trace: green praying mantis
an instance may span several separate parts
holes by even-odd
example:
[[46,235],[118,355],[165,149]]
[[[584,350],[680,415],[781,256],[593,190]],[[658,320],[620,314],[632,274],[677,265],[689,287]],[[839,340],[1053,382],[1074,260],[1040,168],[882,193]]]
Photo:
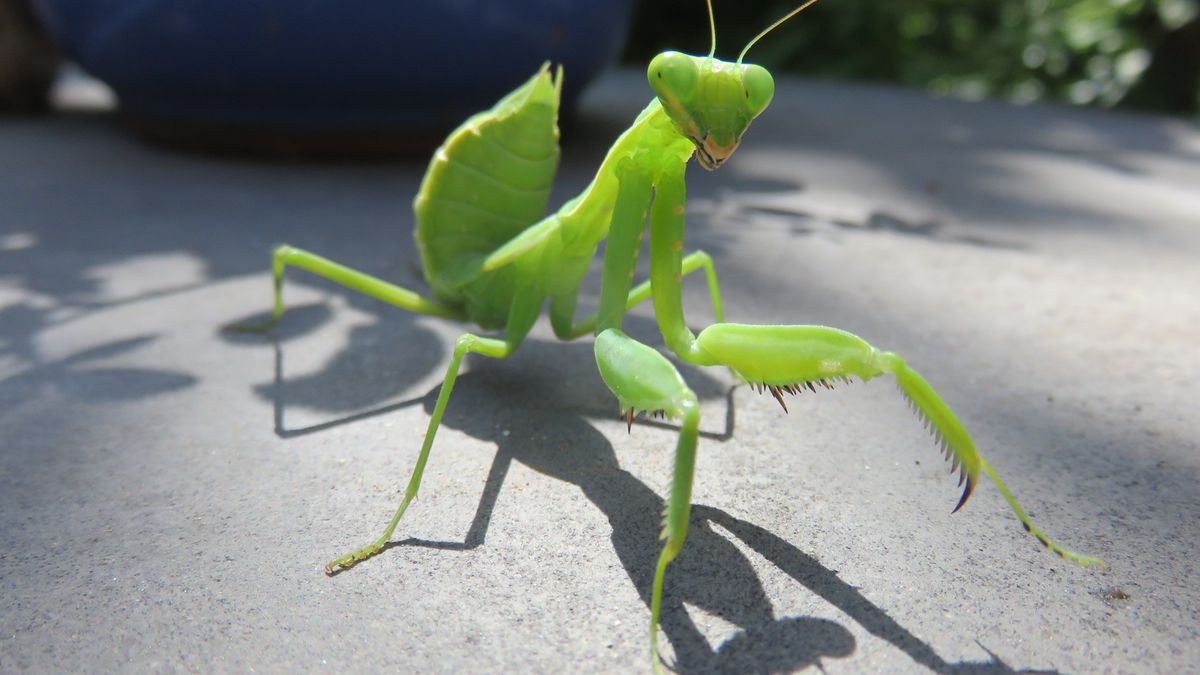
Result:
[[[701,366],[725,366],[760,392],[769,392],[787,411],[784,396],[828,386],[833,382],[893,375],[915,411],[933,431],[963,490],[954,512],[966,503],[983,472],[993,481],[1027,532],[1055,554],[1086,567],[1102,562],[1056,545],[1032,522],[994,470],[979,453],[963,425],[934,389],[897,353],[879,350],[847,331],[819,325],[750,325],[725,322],[713,260],[703,252],[684,253],[685,167],[693,156],[704,169],[715,171],[733,154],[750,123],[766,109],[774,94],[774,81],[766,68],[743,62],[747,51],[766,34],[816,1],[809,0],[754,37],[733,63],[715,58],[715,28],[708,56],[693,56],[671,51],[657,55],[648,66],[648,80],[655,97],[609,150],[589,187],[550,215],[543,216],[559,159],[557,117],[562,75],[546,66],[490,109],[465,120],[435,153],[415,200],[416,241],[434,300],[292,246],[280,246],[273,254],[274,309],[267,324],[240,329],[262,331],[274,326],[283,314],[282,283],[286,267],[300,268],[406,310],[502,330],[502,339],[465,333],[457,340],[405,494],[381,537],[326,564],[326,572],[350,567],[382,551],[416,495],[462,362],[467,353],[502,359],[518,350],[547,302],[554,335],[566,341],[594,333],[594,353],[600,376],[618,400],[622,417],[630,426],[637,414],[660,414],[679,422],[673,482],[663,517],[662,548],[654,573],[650,612],[650,644],[653,667],[659,671],[658,626],[665,574],[687,537],[700,414],[697,397],[666,356],[622,333],[624,315],[649,298],[667,348],[681,361]],[[682,312],[681,279],[700,269],[705,273],[716,323],[694,335]],[[600,243],[606,240],[597,312],[577,320],[577,296]],[[650,279],[633,287],[634,272],[649,220]]]

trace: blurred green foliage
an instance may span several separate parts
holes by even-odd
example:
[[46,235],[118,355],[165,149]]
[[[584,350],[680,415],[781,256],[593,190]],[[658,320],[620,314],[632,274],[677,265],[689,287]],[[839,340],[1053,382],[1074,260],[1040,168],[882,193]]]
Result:
[[[1195,115],[1200,106],[1200,0],[898,0],[822,0],[757,44],[746,59],[768,66],[775,72],[790,71],[840,78],[895,82],[926,87],[935,94],[972,98],[997,97],[1023,103],[1046,99],[1107,106],[1132,106]],[[643,64],[656,52],[668,48],[693,53],[707,53],[710,39],[704,0],[643,0],[635,18],[625,59]],[[719,56],[732,59],[757,32],[798,5],[798,0],[715,0]]]

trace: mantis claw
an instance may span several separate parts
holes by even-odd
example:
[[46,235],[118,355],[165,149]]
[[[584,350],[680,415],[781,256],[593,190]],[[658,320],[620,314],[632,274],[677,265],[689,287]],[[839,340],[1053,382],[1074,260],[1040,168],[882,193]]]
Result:
[[[631,429],[635,418],[639,412],[635,407],[631,407],[627,410],[621,408],[619,415],[619,419],[627,422],[627,433],[631,433]],[[651,410],[642,410],[641,413],[646,415],[651,418],[664,420],[668,418],[668,414],[666,410],[660,408]]]
[[[960,499],[951,513],[955,513],[963,507],[973,492],[975,484],[973,480],[969,477],[966,477],[965,482],[966,485],[963,493]],[[963,484],[964,480],[960,477],[959,485]],[[960,476],[965,476],[965,473],[960,473]]]
[[627,433],[631,434],[632,425],[634,421],[635,414],[635,410],[631,407],[628,411],[626,416],[622,415],[627,422]]

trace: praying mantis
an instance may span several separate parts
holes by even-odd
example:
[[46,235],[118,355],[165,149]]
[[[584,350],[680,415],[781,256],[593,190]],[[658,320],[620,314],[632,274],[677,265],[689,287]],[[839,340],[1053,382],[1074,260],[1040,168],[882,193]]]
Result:
[[[743,61],[747,52],[762,37],[816,1],[809,0],[764,30],[744,48],[735,63],[715,58],[715,30],[707,57],[670,51],[654,56],[646,73],[655,96],[608,152],[589,187],[550,215],[544,215],[559,157],[557,115],[563,73],[546,66],[488,110],[468,118],[436,151],[414,202],[415,238],[433,299],[292,246],[282,245],[273,254],[274,307],[267,323],[238,329],[268,331],[284,315],[282,284],[286,267],[303,269],[410,312],[468,322],[504,333],[499,339],[468,332],[457,339],[411,477],[393,517],[377,541],[328,562],[326,572],[348,568],[382,551],[415,498],[463,360],[470,353],[503,360],[519,348],[549,300],[549,320],[556,336],[567,341],[593,333],[595,361],[603,381],[617,399],[622,418],[631,426],[637,414],[660,414],[679,423],[672,486],[663,516],[661,552],[654,573],[650,607],[650,648],[653,667],[659,671],[658,626],[666,571],[687,538],[700,415],[697,397],[665,355],[622,332],[625,313],[649,298],[667,348],[681,361],[698,366],[724,366],[761,393],[768,392],[787,410],[784,396],[831,386],[833,382],[893,375],[912,407],[932,432],[964,491],[953,511],[961,510],[984,473],[991,479],[1028,533],[1057,555],[1085,567],[1102,562],[1059,546],[1034,525],[996,472],[980,454],[962,423],[934,389],[897,353],[877,349],[855,334],[821,325],[751,325],[725,322],[713,259],[701,251],[684,253],[686,165],[693,156],[703,168],[714,172],[734,153],[750,123],[766,110],[774,94],[774,82],[767,69]],[[703,270],[716,322],[695,335],[686,324],[682,308],[682,277]],[[577,319],[577,296],[601,242],[605,241],[598,310],[592,315]],[[649,233],[649,280],[633,286],[635,268],[647,229]],[[712,2],[708,0],[709,23],[713,27]]]

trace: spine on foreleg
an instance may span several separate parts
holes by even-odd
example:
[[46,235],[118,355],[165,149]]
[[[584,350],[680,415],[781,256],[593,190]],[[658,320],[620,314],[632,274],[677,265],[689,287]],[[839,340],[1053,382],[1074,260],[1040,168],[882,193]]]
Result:
[[956,512],[964,506],[977,484],[982,459],[979,455],[971,438],[955,414],[921,375],[914,370],[897,354],[890,352],[879,352],[878,357],[887,369],[893,372],[902,391],[937,441],[946,459],[951,462],[951,471],[959,472],[959,485],[965,488],[953,511]]
[[557,117],[561,87],[561,67],[555,77],[546,63],[535,75],[488,110],[474,115],[452,132],[433,157],[413,206],[416,222],[414,236],[421,255],[425,276],[435,294],[445,301],[463,301],[463,289],[450,282],[458,270],[497,248],[543,217],[559,159]]
[[879,352],[879,359],[884,367],[895,374],[901,389],[908,398],[916,411],[939,440],[948,460],[952,461],[952,469],[960,470],[960,484],[965,481],[964,493],[954,510],[961,508],[971,494],[981,471],[990,478],[1021,522],[1023,529],[1038,540],[1040,544],[1060,557],[1085,567],[1104,564],[1100,559],[1079,554],[1056,543],[1034,524],[997,473],[978,452],[962,424],[931,386],[899,356],[891,352]]

